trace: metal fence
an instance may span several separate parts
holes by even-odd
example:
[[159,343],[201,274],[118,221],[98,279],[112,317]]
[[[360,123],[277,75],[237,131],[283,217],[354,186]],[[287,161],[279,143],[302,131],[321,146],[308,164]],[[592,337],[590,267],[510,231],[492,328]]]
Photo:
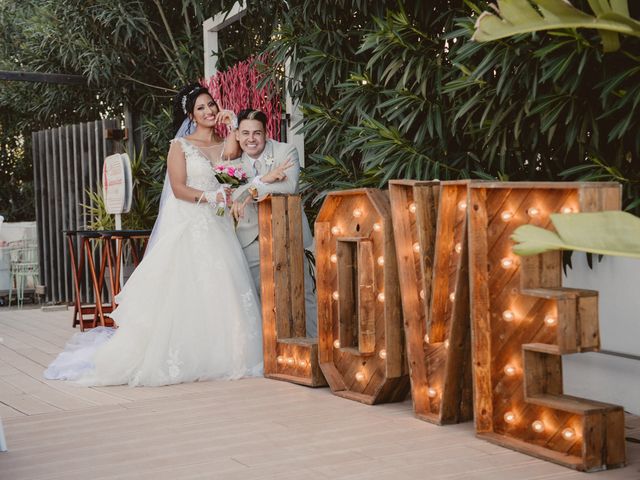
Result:
[[[117,130],[122,126],[119,120],[100,120],[35,132],[32,135],[34,182],[41,282],[46,286],[46,300],[52,302],[67,302],[73,300],[73,278],[69,254],[64,231],[84,229],[88,219],[85,218],[83,205],[93,205],[87,191],[95,192],[100,184],[102,167],[105,157],[113,153],[123,152],[122,141],[107,138],[107,129]],[[92,302],[93,293],[86,278],[82,287],[84,298]]]

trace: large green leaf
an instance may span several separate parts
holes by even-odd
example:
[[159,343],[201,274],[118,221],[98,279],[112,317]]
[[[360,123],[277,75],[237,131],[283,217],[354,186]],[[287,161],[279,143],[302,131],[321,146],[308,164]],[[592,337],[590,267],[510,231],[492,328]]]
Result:
[[640,258],[640,218],[625,212],[615,211],[608,212],[564,214],[551,214],[551,220],[558,233],[531,225],[523,225],[516,229],[511,238],[518,244],[513,247],[513,253],[524,256],[533,255],[553,250],[573,250],[599,254]]
[[635,36],[640,36],[640,23],[629,16],[627,1],[621,0],[610,3],[606,1],[594,0],[589,1],[595,15],[588,14],[572,6],[568,1],[549,0],[517,0],[498,0],[498,15],[490,12],[483,12],[478,19],[473,39],[480,42],[490,41],[525,33],[547,30],[586,28],[600,30],[604,51],[614,51],[620,48],[618,33]]

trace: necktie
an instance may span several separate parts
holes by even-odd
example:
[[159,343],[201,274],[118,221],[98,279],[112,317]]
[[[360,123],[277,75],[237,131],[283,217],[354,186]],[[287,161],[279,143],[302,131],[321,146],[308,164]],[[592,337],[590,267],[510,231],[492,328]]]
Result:
[[255,174],[256,176],[260,174],[261,166],[261,164],[260,160],[255,160],[254,163]]

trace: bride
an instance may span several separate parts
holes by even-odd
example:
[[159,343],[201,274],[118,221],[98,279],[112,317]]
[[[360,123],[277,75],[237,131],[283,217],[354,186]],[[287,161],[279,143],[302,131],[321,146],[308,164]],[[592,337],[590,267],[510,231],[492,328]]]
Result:
[[45,372],[46,379],[77,380],[81,385],[108,385],[155,386],[215,378],[232,379],[262,374],[262,334],[258,299],[249,269],[229,214],[216,216],[216,205],[225,201],[225,191],[215,178],[212,164],[239,154],[239,147],[230,134],[226,143],[214,133],[217,126],[234,121],[233,112],[220,110],[206,89],[197,83],[184,87],[176,98],[176,120],[183,125],[169,150],[165,183],[158,217],[144,258],[116,298],[118,305],[111,315],[118,329],[100,328],[76,334]]

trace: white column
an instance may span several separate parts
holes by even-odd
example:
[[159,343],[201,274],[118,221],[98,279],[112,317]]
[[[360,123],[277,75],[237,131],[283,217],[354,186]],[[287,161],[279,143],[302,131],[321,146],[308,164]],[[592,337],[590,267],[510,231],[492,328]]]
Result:
[[[293,102],[293,101],[286,88],[285,89],[285,112],[287,115],[287,143],[293,144],[297,148],[301,166],[305,167],[305,158],[304,135],[299,132],[300,127],[294,127],[299,124],[300,124],[303,119],[303,115],[298,102]],[[287,58],[285,65],[285,78],[289,78],[290,72],[290,67],[291,59]]]
[[227,26],[241,19],[246,13],[246,8],[244,0],[236,2],[228,13],[219,13],[203,22],[204,59],[204,75],[207,79],[214,75],[217,71],[216,66],[218,58],[219,47],[218,36],[218,32]]

